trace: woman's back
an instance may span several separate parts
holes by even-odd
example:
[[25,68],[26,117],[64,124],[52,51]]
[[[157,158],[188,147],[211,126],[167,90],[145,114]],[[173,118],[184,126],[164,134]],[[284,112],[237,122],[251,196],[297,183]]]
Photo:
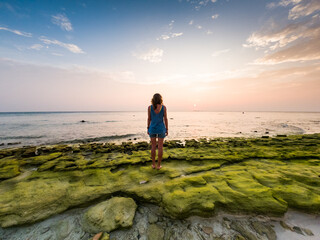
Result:
[[157,105],[157,110],[156,108],[155,110],[153,105],[150,106],[151,121],[149,129],[149,133],[154,134],[156,134],[165,133],[166,131],[165,125],[163,120],[165,108],[165,106],[158,104]]

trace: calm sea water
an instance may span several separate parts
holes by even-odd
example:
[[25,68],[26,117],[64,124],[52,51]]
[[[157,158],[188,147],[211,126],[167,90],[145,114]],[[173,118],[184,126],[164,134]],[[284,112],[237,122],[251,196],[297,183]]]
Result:
[[[119,142],[131,140],[136,141],[148,140],[147,129],[147,116],[146,112],[42,112],[38,113],[0,113],[0,148],[15,147],[19,146],[64,143],[91,142],[104,142],[108,141]],[[264,135],[274,136],[278,134],[287,134],[320,133],[320,113],[264,112],[168,112],[169,126],[169,134],[167,139],[213,138],[215,137],[254,136],[258,137]]]

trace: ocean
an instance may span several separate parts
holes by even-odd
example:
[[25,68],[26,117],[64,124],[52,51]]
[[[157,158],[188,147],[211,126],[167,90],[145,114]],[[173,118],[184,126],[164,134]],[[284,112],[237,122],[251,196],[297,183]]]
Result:
[[[124,141],[144,141],[149,140],[147,133],[147,112],[19,112],[17,113],[0,113],[0,148],[19,147],[23,146],[55,144],[63,143],[68,144],[75,143],[98,142],[113,142],[120,143]],[[180,140],[189,139],[224,137],[249,137],[274,136],[280,134],[293,135],[291,134],[320,133],[320,113],[286,112],[168,112],[169,130],[169,136],[165,139],[176,139]]]

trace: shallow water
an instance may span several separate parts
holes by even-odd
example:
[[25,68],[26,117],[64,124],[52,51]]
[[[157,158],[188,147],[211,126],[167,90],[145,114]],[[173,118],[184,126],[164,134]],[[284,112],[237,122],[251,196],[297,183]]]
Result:
[[[66,143],[85,142],[108,141],[120,142],[130,140],[137,141],[148,140],[148,136],[146,131],[147,121],[147,116],[146,112],[41,112],[37,113],[0,113],[0,148],[14,147],[18,146],[31,145],[49,144],[65,142]],[[279,134],[294,134],[313,133],[320,132],[320,113],[273,112],[168,112],[169,128],[169,132],[168,139],[177,139],[225,137],[258,136],[266,135],[273,136]]]

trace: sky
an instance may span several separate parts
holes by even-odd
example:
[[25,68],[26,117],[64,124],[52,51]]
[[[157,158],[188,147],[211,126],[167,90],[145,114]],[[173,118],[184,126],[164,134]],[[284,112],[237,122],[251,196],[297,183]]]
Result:
[[160,93],[169,111],[320,111],[320,0],[134,0],[98,0],[92,1],[70,0],[27,0],[0,0],[0,112],[33,111],[145,111],[154,93]]

